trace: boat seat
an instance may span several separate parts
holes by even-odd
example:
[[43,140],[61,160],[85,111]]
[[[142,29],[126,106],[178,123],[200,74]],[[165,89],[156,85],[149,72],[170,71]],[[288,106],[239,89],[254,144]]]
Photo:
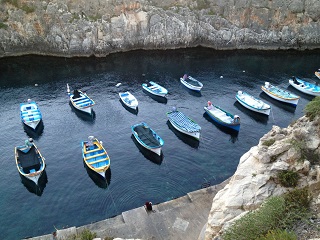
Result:
[[87,98],[85,96],[81,96],[78,98],[74,98],[73,101],[76,101]]
[[91,150],[86,151],[85,154],[86,154],[90,153],[95,152],[103,149],[99,147]]
[[86,157],[86,161],[87,160],[101,156],[105,155],[107,153],[103,152],[99,154],[97,154],[92,156]]
[[91,165],[101,162],[103,162],[109,160],[109,157],[108,157],[106,158],[105,158],[95,161],[88,163]]

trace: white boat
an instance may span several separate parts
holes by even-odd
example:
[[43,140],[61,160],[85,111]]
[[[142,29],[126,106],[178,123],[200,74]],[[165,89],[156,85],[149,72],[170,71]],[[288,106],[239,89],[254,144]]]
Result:
[[164,97],[168,94],[168,90],[160,85],[152,81],[148,82],[150,83],[143,83],[142,85],[143,89],[144,89],[150,93],[157,96]]
[[320,70],[319,68],[316,72],[315,70],[315,74],[320,80]]
[[80,111],[91,115],[93,113],[92,108],[95,103],[87,94],[81,91],[76,89],[71,94],[69,86],[67,83],[67,92],[71,102],[74,108]]
[[171,111],[166,114],[170,122],[174,128],[183,133],[190,136],[195,138],[199,140],[200,136],[201,127],[195,122],[187,116],[182,113],[182,112],[175,110]]
[[185,86],[190,89],[196,91],[201,91],[201,90],[203,86],[203,84],[199,81],[192,77],[187,75],[188,74],[184,74],[184,76],[180,78],[180,82]]
[[38,185],[38,181],[45,168],[45,160],[44,158],[35,144],[31,144],[30,146],[24,145],[15,147],[15,155],[16,165],[19,172],[22,176],[27,178],[34,182],[37,186]]
[[34,130],[35,130],[41,121],[42,119],[42,115],[36,103],[37,102],[31,101],[29,98],[27,103],[21,103],[20,106],[20,116],[22,123]]
[[240,104],[249,109],[258,113],[264,114],[269,116],[271,108],[270,105],[267,104],[261,100],[247,93],[242,91],[238,91],[235,98]]
[[136,110],[138,106],[138,102],[137,100],[130,92],[126,91],[127,92],[120,92],[119,95],[122,102],[128,107],[132,109]]
[[297,105],[300,98],[300,97],[291,92],[288,91],[279,87],[273,85],[266,81],[264,86],[261,86],[262,91],[266,93],[269,96],[279,101],[290,104],[295,106]]
[[306,94],[308,94],[314,96],[320,96],[320,87],[315,84],[313,84],[309,82],[303,80],[296,77],[291,77],[293,78],[289,79],[289,84],[298,90]]

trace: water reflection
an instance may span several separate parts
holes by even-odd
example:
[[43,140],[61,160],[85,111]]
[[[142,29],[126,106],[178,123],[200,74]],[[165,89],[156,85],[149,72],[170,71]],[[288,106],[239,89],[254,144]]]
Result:
[[75,109],[71,102],[69,100],[69,105],[71,106],[72,112],[74,112],[77,116],[78,117],[84,121],[91,124],[94,124],[96,116],[95,112],[93,111],[95,110],[92,110],[92,114],[91,115],[83,112],[79,110]]
[[179,139],[193,148],[197,149],[199,146],[199,140],[196,139],[192,137],[187,135],[180,132],[172,126],[172,125],[169,120],[167,120],[167,124],[169,128]]
[[124,104],[123,101],[122,102],[120,98],[119,101],[124,108],[128,111],[136,115],[138,115],[138,111],[139,111],[138,107],[135,109],[133,109]]
[[19,173],[21,180],[21,181],[28,191],[37,195],[37,196],[41,196],[48,181],[46,171],[45,169],[42,173],[42,174],[38,180],[38,185],[33,181],[27,178]]
[[166,104],[167,102],[167,98],[165,97],[157,96],[153,94],[150,93],[144,89],[143,88],[143,92],[149,96],[156,101],[160,103]]
[[259,95],[261,99],[264,99],[276,106],[285,110],[286,111],[293,113],[295,112],[296,108],[296,106],[287,103],[281,102],[267,95],[267,94],[263,92],[262,91],[260,95]]
[[43,133],[44,127],[43,120],[41,120],[38,125],[36,129],[33,129],[28,126],[26,126],[26,125],[22,123],[23,125],[24,130],[28,136],[36,140],[39,139],[40,135]]
[[203,115],[204,118],[208,121],[212,123],[221,131],[225,133],[230,135],[230,140],[233,144],[234,143],[238,140],[238,136],[239,132],[229,128],[221,125],[212,120],[209,115],[205,112]]
[[234,104],[234,106],[242,112],[244,113],[256,121],[261,123],[265,125],[267,125],[268,119],[270,117],[264,114],[252,111],[248,109],[242,105],[237,101]]
[[84,161],[83,160],[84,167],[86,170],[89,176],[94,183],[99,187],[105,189],[110,185],[111,179],[111,170],[110,166],[106,171],[105,174],[105,178],[104,178],[99,174],[91,169],[86,165]]
[[145,148],[137,141],[133,135],[131,135],[131,138],[139,150],[143,155],[145,158],[156,164],[161,165],[161,164],[163,160],[163,156],[164,158],[162,151],[160,156],[157,154]]

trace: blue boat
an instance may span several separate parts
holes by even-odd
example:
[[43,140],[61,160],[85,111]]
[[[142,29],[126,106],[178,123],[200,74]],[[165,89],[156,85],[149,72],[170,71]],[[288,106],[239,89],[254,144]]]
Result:
[[219,107],[214,105],[209,101],[208,100],[208,105],[204,107],[204,109],[211,119],[222,126],[229,128],[233,130],[238,131],[240,130],[240,118],[238,115],[234,115],[226,111]]
[[144,122],[137,124],[131,126],[131,128],[133,135],[140,145],[141,145],[145,148],[159,155],[160,156],[162,151],[162,147],[164,144],[164,142],[162,138]]
[[201,127],[195,122],[187,116],[181,112],[176,110],[172,110],[174,111],[168,112],[166,113],[167,117],[168,117],[169,121],[175,129],[185,134],[195,138],[199,140],[200,136]]
[[71,102],[74,108],[80,111],[91,115],[92,113],[93,115],[92,106],[96,104],[95,103],[87,94],[81,91],[76,89],[71,94],[69,86],[67,83],[67,92]]
[[187,75],[188,74],[184,74],[184,76],[180,78],[180,82],[185,86],[190,89],[195,91],[200,92],[203,86],[203,84],[201,82],[196,79],[192,77]]
[[143,83],[142,85],[143,89],[154,95],[162,97],[164,97],[168,94],[168,90],[160,85],[152,81],[148,82],[150,83]]
[[264,86],[261,86],[262,91],[266,93],[269,96],[279,101],[290,104],[296,107],[300,98],[300,97],[296,95],[291,92],[279,87],[273,85],[266,81]]
[[314,96],[320,96],[320,86],[317,85],[303,80],[299,78],[293,76],[290,80],[289,78],[289,84],[298,90],[306,94],[308,94]]
[[42,115],[36,103],[37,102],[31,101],[29,98],[27,103],[21,103],[20,106],[20,115],[22,123],[34,130],[36,130],[37,126],[38,126],[42,119]]

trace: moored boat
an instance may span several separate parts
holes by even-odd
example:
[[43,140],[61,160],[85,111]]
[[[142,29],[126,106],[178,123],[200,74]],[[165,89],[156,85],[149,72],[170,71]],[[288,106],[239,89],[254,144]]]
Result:
[[185,86],[190,89],[196,91],[201,91],[201,90],[203,86],[203,84],[199,81],[192,77],[187,75],[188,74],[184,74],[184,76],[180,78],[180,82]]
[[70,89],[68,83],[67,85],[67,91],[70,101],[75,109],[88,114],[92,114],[93,113],[92,108],[95,103],[88,95],[80,90],[74,89],[73,93],[70,92]]
[[320,80],[320,70],[319,68],[316,72],[315,70],[315,74]]
[[160,156],[162,151],[162,147],[164,143],[163,139],[152,129],[144,122],[137,124],[131,126],[132,133],[135,138],[138,142],[141,145],[145,148],[153,152],[154,152]]
[[238,91],[235,98],[240,104],[249,109],[255,112],[267,115],[269,116],[271,109],[270,105],[269,105],[258,98],[255,97],[247,93],[242,91]]
[[28,140],[26,140],[25,145],[17,146],[15,148],[15,159],[17,168],[19,172],[22,176],[27,178],[34,182],[37,186],[39,179],[45,168],[45,159],[41,154],[39,150],[35,144],[33,143],[33,139],[31,138]]
[[130,92],[126,91],[127,92],[120,92],[119,95],[122,102],[128,107],[132,109],[136,110],[138,106],[138,102],[137,100]]
[[308,94],[314,96],[320,96],[320,87],[317,85],[303,80],[299,78],[293,76],[290,80],[289,78],[289,84],[298,90],[306,94]]
[[300,97],[291,92],[279,87],[273,85],[266,81],[264,86],[261,86],[262,91],[266,93],[269,96],[279,101],[290,104],[294,106],[296,106],[297,105],[300,98]]
[[160,85],[152,81],[149,81],[149,83],[143,83],[142,85],[143,89],[152,94],[157,96],[164,97],[168,94],[168,90]]
[[174,109],[173,111],[169,112],[166,113],[167,117],[168,117],[169,121],[175,129],[185,134],[195,138],[198,139],[200,138],[201,127],[195,122],[190,118],[181,112]]
[[31,99],[28,99],[27,103],[21,103],[20,106],[20,116],[22,123],[34,130],[36,130],[37,127],[40,123],[42,119],[42,115],[40,110],[37,105],[35,101],[31,101]]
[[221,125],[222,126],[229,128],[233,130],[238,131],[240,130],[240,118],[238,115],[234,115],[219,107],[215,105],[213,105],[209,100],[207,106],[204,107],[204,109],[213,121]]
[[99,174],[104,178],[105,178],[105,174],[106,170],[110,167],[110,159],[108,154],[104,147],[103,148],[102,142],[98,141],[98,139],[93,136],[89,136],[87,141],[83,141],[81,142],[82,150],[82,156],[84,161],[88,168]]

